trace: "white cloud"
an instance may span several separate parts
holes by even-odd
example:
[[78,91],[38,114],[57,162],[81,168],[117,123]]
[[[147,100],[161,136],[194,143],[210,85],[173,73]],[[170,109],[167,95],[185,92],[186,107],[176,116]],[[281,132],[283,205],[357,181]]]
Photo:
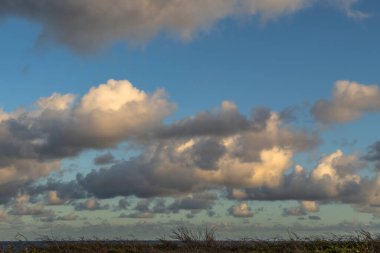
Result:
[[63,95],[57,93],[53,93],[50,97],[44,98],[42,98],[36,102],[36,105],[43,110],[58,110],[56,111],[67,110],[71,106],[75,98],[75,95],[71,94],[67,94]]

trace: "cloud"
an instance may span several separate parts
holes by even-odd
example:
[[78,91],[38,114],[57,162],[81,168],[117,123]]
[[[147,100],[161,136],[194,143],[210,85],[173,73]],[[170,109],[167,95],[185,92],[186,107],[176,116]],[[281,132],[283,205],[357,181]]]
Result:
[[309,212],[318,212],[319,210],[319,206],[317,202],[315,201],[302,201],[301,203],[301,207],[305,210]]
[[94,160],[94,164],[99,165],[104,165],[109,164],[114,162],[115,160],[114,156],[110,153],[106,153],[104,154],[98,155]]
[[[171,196],[196,192],[211,187],[215,188],[228,186],[237,188],[242,187],[276,186],[282,183],[284,172],[291,168],[293,153],[303,151],[314,148],[319,142],[319,138],[314,134],[290,128],[283,124],[276,113],[270,113],[270,117],[263,121],[263,125],[261,130],[256,129],[246,130],[228,135],[212,136],[203,135],[179,138],[175,136],[162,138],[146,139],[140,145],[141,149],[137,155],[125,161],[120,161],[109,167],[93,171],[86,175],[79,175],[78,182],[85,190],[99,198],[110,198],[118,196],[135,196],[145,198],[160,196]],[[104,185],[113,185],[113,187],[104,187]]]
[[380,141],[377,141],[369,147],[369,151],[368,152],[363,158],[364,159],[371,162],[376,162],[376,164],[375,165],[378,171],[380,170]]
[[151,207],[152,201],[153,200],[148,199],[144,199],[137,202],[134,208],[133,207],[134,212],[128,214],[122,213],[119,216],[119,218],[123,218],[142,219],[149,219],[154,218],[156,213],[162,213],[167,212],[166,206],[165,205],[163,201],[159,200],[157,201],[153,207]]
[[42,222],[48,222],[63,221],[63,222],[72,221],[78,220],[79,216],[73,213],[71,213],[66,215],[60,216],[56,216],[55,214],[44,217],[41,217],[40,220]]
[[[221,20],[229,18],[258,16],[264,21],[291,14],[303,9],[317,2],[313,0],[223,0],[216,1],[212,0],[196,0],[192,1],[180,0],[144,0],[140,1],[126,0],[72,0],[60,1],[38,0],[34,1],[20,0],[2,0],[0,6],[0,16],[16,16],[25,18],[41,24],[42,30],[38,41],[41,43],[52,40],[69,47],[77,52],[88,53],[118,41],[126,41],[132,44],[144,42],[161,33],[165,33],[183,40],[189,40],[199,33],[206,32]],[[351,17],[365,17],[365,13],[353,10],[352,5],[356,2],[351,0],[332,0],[335,6],[343,10]]]
[[274,1],[250,0],[224,0],[218,1],[208,0],[204,1],[166,0],[161,1],[149,0],[138,1],[124,0],[113,0],[109,1],[95,0],[69,0],[62,2],[54,2],[47,0],[40,0],[31,2],[23,0],[5,0],[0,3],[0,15],[17,15],[41,23],[43,29],[39,40],[52,39],[77,51],[84,52],[98,48],[116,41],[128,41],[134,43],[138,43],[149,39],[161,32],[172,34],[186,40],[190,39],[197,32],[207,30],[219,20],[239,14],[250,15],[260,14],[266,17],[273,17],[293,12],[304,7],[308,1],[302,0],[289,0],[278,2]]
[[42,217],[47,217],[54,216],[55,214],[53,210],[47,209],[42,205],[31,205],[17,204],[12,207],[12,208],[8,213],[8,214],[18,216],[24,216],[26,215]]
[[283,211],[283,216],[302,216],[306,215],[311,212],[318,212],[319,210],[319,204],[315,201],[300,201],[298,207],[288,208],[284,208]]
[[155,217],[155,215],[154,213],[146,212],[135,212],[130,214],[126,214],[124,213],[120,214],[119,218],[124,218],[141,219],[150,219]]
[[119,199],[118,204],[115,208],[116,212],[118,210],[125,210],[129,208],[130,206],[130,202],[127,202],[129,201],[125,198],[121,198],[123,199]]
[[192,195],[179,199],[177,199],[167,208],[171,211],[176,213],[180,210],[189,210],[193,212],[197,212],[201,210],[210,209],[213,207],[214,203],[217,198],[215,195],[209,194],[192,194]]
[[50,205],[60,205],[64,203],[64,199],[63,201],[58,195],[57,191],[49,191],[47,195],[47,203]]
[[83,202],[75,203],[74,206],[75,210],[80,211],[88,210],[89,211],[103,210],[107,210],[109,207],[109,205],[101,205],[98,201],[98,200],[94,198],[90,198]]
[[234,206],[232,206],[228,209],[228,213],[233,216],[239,218],[246,218],[253,217],[253,213],[250,206],[245,202],[243,202],[238,205]]
[[308,220],[313,220],[318,221],[322,219],[318,216],[312,215],[307,217],[310,219]]
[[[170,198],[172,202],[163,201],[140,203],[126,216],[135,217],[161,213],[176,213],[186,209],[190,218],[202,210],[211,211],[218,197],[206,195],[210,191],[227,191],[227,198],[241,201],[256,200],[299,200],[300,206],[284,210],[284,215],[303,215],[320,210],[317,203],[334,202],[368,206],[364,211],[373,211],[372,205],[380,205],[379,194],[380,176],[375,173],[372,177],[363,175],[361,171],[368,168],[366,161],[378,162],[378,143],[372,145],[363,160],[357,154],[347,155],[339,150],[323,156],[316,165],[308,169],[294,163],[294,155],[312,150],[320,144],[318,133],[297,128],[282,119],[280,114],[264,108],[254,108],[249,116],[243,115],[232,102],[223,102],[219,108],[203,112],[174,122],[164,123],[166,118],[174,110],[174,105],[168,101],[162,91],[147,93],[136,88],[130,82],[112,80],[91,89],[83,96],[79,97],[54,94],[47,98],[39,99],[34,109],[5,112],[0,122],[0,153],[0,200],[5,203],[21,197],[18,193],[27,193],[35,203],[40,200],[49,205],[72,203],[76,210],[97,210],[112,207],[114,211],[129,209],[127,200],[123,198],[117,207],[99,204],[98,199],[135,196],[142,199],[159,198]],[[109,152],[99,156],[94,160],[105,166],[97,166],[89,173],[78,174],[76,178],[67,182],[51,179],[40,181],[58,168],[62,159],[74,156],[91,149],[104,150],[115,146],[126,141],[134,150],[123,160],[116,160]],[[349,83],[349,88],[340,88],[336,99],[355,101],[358,93],[351,90],[356,90],[360,93],[371,94],[378,88],[363,89],[355,84],[353,89]],[[20,204],[17,213],[37,213],[37,206],[34,211]]]
[[334,5],[346,13],[347,16],[356,19],[364,19],[370,17],[371,15],[362,11],[358,10],[355,10],[352,6],[361,1],[359,0],[331,0],[330,3]]
[[161,125],[164,118],[172,112],[174,106],[167,101],[162,90],[149,94],[137,89],[129,81],[121,81],[109,80],[108,82],[92,88],[87,94],[76,100],[74,95],[70,94],[63,95],[55,93],[47,98],[41,98],[35,103],[36,107],[30,110],[21,109],[13,112],[0,111],[0,201],[5,202],[15,195],[22,186],[30,185],[33,181],[46,176],[60,167],[60,163],[63,158],[75,156],[87,149],[101,149],[114,146],[128,139],[136,138],[149,132]]
[[82,199],[87,197],[87,193],[85,191],[76,180],[74,180],[67,182],[56,181],[50,178],[49,178],[46,183],[42,184],[37,184],[29,185],[26,187],[19,187],[22,188],[31,195],[36,196],[43,194],[51,192],[56,192],[58,198],[62,201],[77,199]]
[[[314,205],[315,201],[323,203],[329,202],[350,204],[356,211],[370,213],[377,217],[380,216],[377,206],[380,205],[379,191],[380,181],[380,175],[377,173],[371,177],[362,177],[359,172],[363,169],[361,161],[353,163],[354,159],[359,160],[359,156],[346,156],[339,150],[321,158],[318,164],[312,170],[308,172],[297,164],[293,172],[284,176],[283,184],[275,188],[264,187],[258,188],[248,188],[242,189],[246,200],[298,200],[302,201],[299,207],[292,208],[284,210],[284,215],[305,215],[311,212],[318,212],[318,205]],[[231,189],[228,197],[233,198]]]
[[174,105],[167,102],[163,91],[159,90],[152,94],[148,94],[135,88],[130,82],[110,80],[108,82],[92,88],[74,104],[72,98],[69,102],[61,103],[61,98],[67,96],[55,94],[48,98],[42,98],[37,102],[38,108],[33,111],[26,111],[19,113],[11,113],[8,120],[2,121],[0,125],[3,129],[4,137],[0,142],[0,146],[7,144],[7,156],[16,155],[42,159],[63,158],[76,155],[86,148],[101,148],[110,147],[124,140],[140,135],[161,124],[162,120],[174,109]]
[[202,112],[194,116],[183,119],[164,128],[159,132],[159,136],[164,138],[181,137],[206,136],[214,136],[227,135],[247,130],[251,128],[257,128],[264,124],[266,120],[265,116],[262,116],[256,120],[259,122],[251,121],[239,113],[235,104],[225,100],[221,105],[221,107],[213,111]]
[[325,124],[342,123],[348,122],[356,119],[360,117],[365,113],[380,111],[380,88],[376,85],[366,85],[350,81],[342,80],[336,82],[333,93],[333,100],[320,100],[312,108],[311,112],[316,119],[317,120]]

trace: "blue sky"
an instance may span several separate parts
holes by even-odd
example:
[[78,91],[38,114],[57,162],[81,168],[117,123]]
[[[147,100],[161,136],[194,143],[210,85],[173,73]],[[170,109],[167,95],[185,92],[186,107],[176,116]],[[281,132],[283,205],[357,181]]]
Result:
[[[189,226],[213,226],[222,231],[222,237],[243,237],[255,230],[259,236],[286,235],[287,227],[301,232],[320,233],[334,231],[347,232],[362,228],[377,230],[380,223],[376,192],[380,190],[377,182],[380,159],[380,146],[377,134],[380,121],[379,54],[379,2],[366,0],[273,0],[196,1],[177,5],[170,0],[162,1],[162,5],[147,0],[144,6],[128,0],[111,2],[80,0],[76,6],[73,1],[50,3],[40,0],[31,5],[22,0],[0,3],[1,62],[0,67],[0,170],[1,229],[9,231],[2,239],[13,239],[17,231],[33,236],[31,231],[52,231],[59,236],[71,235],[130,236],[156,238],[160,232],[182,224]],[[305,172],[297,171],[300,165]]]

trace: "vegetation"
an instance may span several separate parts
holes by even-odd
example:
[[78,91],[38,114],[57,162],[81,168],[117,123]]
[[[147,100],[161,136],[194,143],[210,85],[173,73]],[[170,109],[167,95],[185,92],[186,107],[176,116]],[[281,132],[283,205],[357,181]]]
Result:
[[215,239],[215,231],[211,229],[207,229],[195,231],[184,227],[178,227],[169,235],[169,239],[161,238],[156,243],[140,241],[119,241],[87,240],[83,239],[79,241],[52,240],[48,238],[38,244],[24,240],[18,246],[10,245],[0,250],[1,253],[48,253],[52,252],[63,253],[89,252],[110,253],[135,253],[139,252],[154,253],[161,253],[166,252],[170,253],[191,252],[199,253],[208,252],[219,252],[223,253],[234,252],[250,253],[293,252],[297,253],[310,252],[353,253],[376,252],[380,252],[380,236],[374,236],[368,232],[364,231],[360,231],[351,236],[339,236],[333,235],[328,238],[321,237],[305,238],[301,238],[293,233],[289,233],[289,240],[283,240],[276,239],[268,240],[257,240],[247,239],[236,241],[232,240],[226,241],[219,241]]

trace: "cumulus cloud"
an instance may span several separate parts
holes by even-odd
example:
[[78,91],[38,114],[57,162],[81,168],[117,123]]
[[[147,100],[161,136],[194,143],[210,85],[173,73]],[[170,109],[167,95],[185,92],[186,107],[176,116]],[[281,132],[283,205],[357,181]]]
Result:
[[60,205],[64,203],[64,199],[63,201],[58,195],[57,191],[49,191],[47,195],[47,203],[50,205]]
[[[19,16],[40,23],[42,27],[42,31],[39,37],[39,41],[53,40],[65,45],[79,52],[88,52],[112,43],[116,41],[126,41],[132,43],[141,43],[162,32],[184,40],[189,40],[197,33],[207,31],[220,20],[243,16],[259,16],[263,20],[273,19],[283,15],[291,14],[307,7],[319,1],[309,0],[221,0],[217,1],[211,0],[196,0],[192,1],[180,0],[144,0],[140,1],[126,0],[72,0],[60,1],[38,0],[34,1],[20,0],[3,0],[0,4],[0,16]],[[355,17],[363,16],[366,14],[352,9],[353,0],[331,0],[337,7],[345,11],[348,16]]]
[[311,212],[318,212],[319,210],[319,204],[315,201],[300,201],[298,207],[288,208],[284,208],[283,211],[283,216],[302,216],[306,215]]
[[29,185],[33,181],[46,176],[53,171],[59,169],[61,159],[77,155],[84,150],[93,148],[100,149],[113,146],[125,140],[134,138],[150,132],[162,124],[162,120],[173,111],[174,106],[167,101],[163,90],[149,94],[136,88],[128,81],[121,81],[109,80],[108,82],[92,88],[87,94],[76,100],[74,95],[70,94],[63,95],[55,93],[49,97],[40,99],[35,103],[36,107],[31,110],[22,109],[12,112],[0,111],[0,202],[7,202],[23,186]]
[[[342,151],[338,150],[321,158],[317,165],[313,169],[308,171],[299,165],[296,165],[293,171],[284,176],[282,183],[278,187],[272,188],[268,187],[256,188],[246,188],[245,191],[248,199],[265,200],[315,200],[313,201],[322,200],[352,203],[359,201],[361,193],[369,191],[364,189],[365,182],[358,172],[363,168],[360,162],[356,163],[352,161],[353,159],[360,160],[357,156],[345,156]],[[345,163],[348,167],[341,166]],[[352,163],[346,163],[347,159]],[[356,164],[356,169],[352,166]]]
[[[367,165],[365,161],[379,161],[377,142],[373,145],[363,161],[357,154],[346,155],[339,150],[323,156],[316,165],[308,170],[293,162],[294,155],[314,149],[321,142],[317,133],[297,128],[284,121],[279,113],[263,108],[255,108],[249,116],[241,114],[235,104],[225,101],[216,109],[200,113],[175,122],[165,123],[165,118],[175,108],[165,97],[161,90],[150,94],[135,88],[129,81],[110,81],[92,89],[82,97],[69,96],[56,94],[38,101],[35,109],[5,113],[0,122],[0,156],[0,199],[4,204],[16,196],[21,204],[22,195],[17,196],[19,192],[28,193],[34,201],[41,199],[51,206],[74,202],[75,210],[96,210],[110,208],[99,203],[97,199],[135,196],[141,198],[172,197],[173,202],[154,202],[139,203],[132,212],[124,215],[131,218],[150,217],[158,213],[174,213],[186,210],[190,218],[203,209],[210,213],[217,198],[204,192],[227,189],[229,198],[242,201],[254,200],[299,200],[299,206],[283,211],[287,215],[305,215],[319,210],[319,203],[330,201],[369,206],[366,210],[372,210],[371,206],[379,204],[380,176],[364,177],[360,173]],[[36,183],[38,179],[43,178],[59,167],[61,159],[77,155],[88,149],[107,149],[125,141],[135,147],[124,160],[115,160],[111,154],[104,153],[95,158],[95,163],[104,165],[86,174],[78,174],[74,180],[67,182],[50,179]],[[13,214],[38,213],[39,206],[29,206],[25,203],[14,209]],[[114,210],[127,210],[129,201],[122,198]],[[350,87],[346,93],[335,97],[349,98],[358,96]],[[355,89],[372,94],[374,89],[363,89],[355,84]]]
[[[140,154],[125,161],[121,161],[107,168],[95,170],[88,174],[79,176],[78,181],[84,189],[100,198],[111,198],[117,196],[127,196],[134,195],[142,198],[183,194],[194,192],[212,187],[221,187],[228,186],[237,188],[242,187],[255,187],[266,186],[275,187],[281,183],[285,172],[291,168],[293,153],[313,149],[319,142],[319,138],[314,134],[295,129],[289,128],[282,124],[276,112],[271,114],[263,123],[263,127],[260,131],[256,129],[246,130],[229,135],[211,136],[204,135],[187,137],[159,138],[144,142]],[[113,185],[113,187],[102,187],[105,185]]]
[[245,202],[243,202],[238,205],[232,206],[228,209],[228,213],[233,216],[239,218],[244,218],[253,217],[253,213],[251,207]]
[[333,93],[333,99],[329,100],[320,100],[314,105],[311,111],[314,117],[319,121],[325,124],[342,123],[351,121],[357,119],[365,113],[380,111],[380,88],[376,85],[366,85],[346,80],[336,81]]

